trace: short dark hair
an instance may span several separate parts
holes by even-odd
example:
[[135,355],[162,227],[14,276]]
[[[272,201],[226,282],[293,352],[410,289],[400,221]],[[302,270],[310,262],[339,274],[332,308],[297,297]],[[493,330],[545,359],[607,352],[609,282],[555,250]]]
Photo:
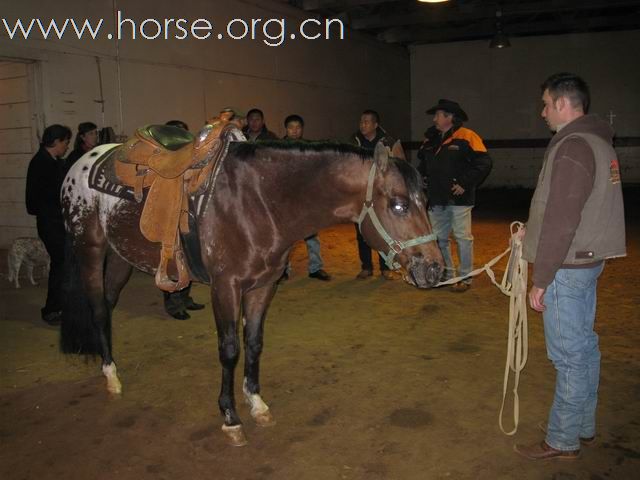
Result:
[[72,132],[70,128],[66,126],[58,124],[54,124],[45,128],[44,132],[43,132],[41,145],[45,147],[51,147],[56,140],[64,141],[65,140],[71,140]]
[[379,124],[380,122],[380,116],[377,111],[369,109],[367,109],[362,112],[361,116],[365,115],[369,115],[373,117],[374,121]]
[[265,119],[264,118],[264,116],[263,111],[257,108],[251,108],[247,113],[246,117],[248,118],[250,115],[255,114],[259,114],[261,118]]
[[171,120],[165,123],[165,125],[170,126],[181,128],[187,131],[189,130],[188,125],[184,122],[180,120]]
[[553,74],[543,82],[540,88],[543,94],[547,89],[554,102],[561,96],[566,96],[569,100],[572,107],[576,108],[581,107],[584,113],[587,114],[590,106],[590,93],[588,85],[582,78],[575,74],[564,72]]
[[287,116],[284,121],[284,126],[286,127],[289,123],[294,122],[299,122],[304,128],[304,122],[303,118],[299,115],[295,114],[294,114]]

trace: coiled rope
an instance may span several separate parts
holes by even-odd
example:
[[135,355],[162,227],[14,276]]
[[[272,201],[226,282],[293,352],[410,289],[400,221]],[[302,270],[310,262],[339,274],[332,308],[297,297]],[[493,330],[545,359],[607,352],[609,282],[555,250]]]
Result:
[[[486,271],[493,284],[499,288],[501,292],[509,297],[509,318],[507,352],[503,384],[503,395],[499,415],[499,426],[502,432],[507,435],[514,435],[517,431],[519,419],[519,403],[518,388],[521,371],[524,369],[528,355],[527,297],[527,284],[528,266],[526,261],[522,259],[522,237],[524,226],[522,222],[515,221],[511,223],[510,228],[511,237],[509,247],[502,253],[491,260],[482,267],[474,270],[468,275],[454,278],[437,284],[436,287],[453,284]],[[510,432],[505,431],[502,421],[511,371],[514,375],[513,382],[513,413],[514,427]],[[510,255],[501,283],[496,282],[495,274],[491,268],[510,251]]]

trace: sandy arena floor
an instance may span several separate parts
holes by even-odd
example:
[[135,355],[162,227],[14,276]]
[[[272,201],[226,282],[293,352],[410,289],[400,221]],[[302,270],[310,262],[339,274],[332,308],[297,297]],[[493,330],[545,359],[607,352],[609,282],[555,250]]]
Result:
[[[262,368],[262,392],[278,423],[274,428],[259,428],[252,423],[246,404],[239,405],[250,444],[240,449],[227,446],[220,430],[222,420],[217,409],[220,369],[217,358],[216,339],[207,286],[194,285],[193,297],[208,306],[185,321],[175,321],[164,314],[161,295],[150,276],[135,274],[114,314],[114,352],[125,391],[121,399],[108,398],[98,364],[60,355],[56,330],[38,320],[46,288],[26,286],[17,291],[3,279],[0,289],[0,478],[13,480],[164,479],[321,479],[635,479],[640,466],[640,314],[640,223],[636,219],[628,224],[628,258],[609,262],[600,281],[597,326],[603,356],[597,442],[575,462],[530,463],[512,452],[514,442],[529,443],[543,438],[536,425],[545,419],[553,395],[554,371],[546,356],[540,315],[529,309],[529,359],[520,382],[521,416],[519,431],[513,438],[501,433],[497,424],[506,351],[508,300],[483,275],[466,294],[456,294],[443,289],[419,291],[398,280],[354,280],[359,268],[352,225],[344,225],[321,232],[323,255],[333,281],[325,283],[307,277],[305,244],[298,243],[292,257],[294,276],[280,287],[267,319]],[[507,211],[482,204],[475,211],[476,265],[484,263],[507,247],[509,221],[524,218],[527,213],[495,195],[493,200],[512,205]],[[240,400],[241,361],[236,376],[236,397]]]

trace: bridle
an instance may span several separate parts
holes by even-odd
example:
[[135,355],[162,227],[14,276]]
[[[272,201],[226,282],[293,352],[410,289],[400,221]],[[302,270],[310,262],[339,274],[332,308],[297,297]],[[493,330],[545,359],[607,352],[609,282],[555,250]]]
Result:
[[390,248],[386,255],[383,251],[379,251],[385,262],[390,269],[395,270],[401,268],[401,265],[395,261],[396,256],[401,253],[404,249],[432,241],[435,241],[437,237],[434,233],[417,237],[406,241],[402,241],[394,240],[387,232],[381,223],[373,207],[372,194],[376,171],[376,162],[374,161],[369,172],[366,195],[365,201],[357,222],[359,230],[362,234],[362,223],[368,214],[371,219],[372,223],[378,233]]

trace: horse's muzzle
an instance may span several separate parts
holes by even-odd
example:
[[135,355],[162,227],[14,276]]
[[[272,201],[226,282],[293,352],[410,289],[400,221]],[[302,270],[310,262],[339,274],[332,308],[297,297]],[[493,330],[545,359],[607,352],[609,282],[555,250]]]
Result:
[[407,268],[408,274],[405,278],[407,282],[419,288],[429,288],[435,286],[440,280],[442,272],[442,267],[440,263],[436,262],[428,263],[422,258],[411,257],[409,268]]

